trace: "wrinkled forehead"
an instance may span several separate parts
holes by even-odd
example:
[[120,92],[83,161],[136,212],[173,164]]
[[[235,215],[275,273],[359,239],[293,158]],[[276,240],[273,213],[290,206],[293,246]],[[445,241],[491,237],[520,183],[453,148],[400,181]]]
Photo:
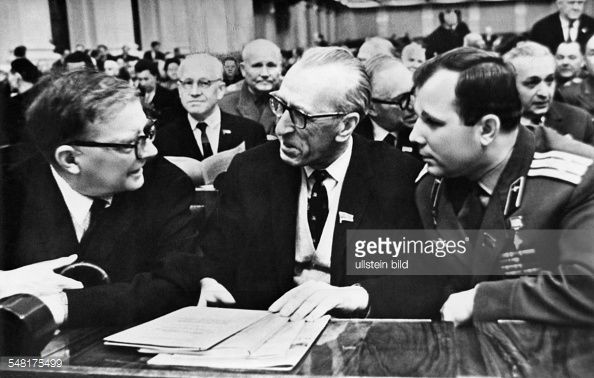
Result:
[[183,64],[179,70],[180,80],[188,79],[192,79],[196,80],[201,79],[207,79],[211,80],[213,79],[220,78],[222,74],[219,69],[212,64]]
[[544,56],[540,57],[519,57],[513,60],[512,63],[515,69],[515,73],[518,80],[522,80],[532,76],[544,77],[554,73],[556,66],[554,57],[550,56]]
[[290,105],[301,107],[306,111],[312,113],[320,111],[330,112],[335,111],[338,103],[345,100],[346,95],[350,88],[348,83],[352,83],[354,79],[344,68],[336,65],[326,65],[328,66],[304,67],[294,67],[288,71],[284,79],[278,92],[279,96]]

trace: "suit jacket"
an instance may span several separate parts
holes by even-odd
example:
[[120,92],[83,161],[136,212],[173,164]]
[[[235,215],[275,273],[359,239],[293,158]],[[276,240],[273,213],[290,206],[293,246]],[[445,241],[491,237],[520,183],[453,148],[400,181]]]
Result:
[[[218,217],[209,222],[202,241],[206,257],[204,276],[215,278],[229,290],[236,300],[239,307],[265,309],[294,286],[295,250],[297,206],[301,180],[301,168],[289,166],[280,159],[278,140],[263,145],[237,156],[231,164],[222,187]],[[343,286],[359,282],[370,294],[370,315],[374,317],[428,317],[436,314],[441,304],[421,301],[413,294],[423,290],[425,277],[378,277],[346,275],[346,229],[412,229],[420,226],[413,200],[413,177],[420,167],[420,163],[411,157],[380,142],[370,142],[354,134],[352,155],[342,188],[338,210],[353,215],[353,223],[336,220],[332,246],[330,272],[332,285]]]
[[[556,12],[545,17],[535,23],[531,31],[530,38],[531,39],[548,47],[554,55],[559,44],[565,41],[561,24],[559,12]],[[594,18],[582,13],[580,20],[580,24],[577,39],[583,50],[587,41],[594,32]]]
[[219,105],[222,111],[228,113],[250,119],[263,125],[267,134],[274,134],[274,130],[276,123],[276,118],[269,106],[267,100],[263,107],[261,112],[256,103],[256,98],[249,90],[244,80],[241,90],[233,92],[229,92],[219,101]]
[[563,101],[567,103],[581,108],[589,112],[594,117],[594,76],[589,75],[580,82],[578,83],[572,83],[569,85],[558,88]]
[[569,134],[576,140],[592,145],[594,145],[594,126],[592,120],[592,116],[584,110],[574,106],[555,101],[553,101],[545,118],[545,125],[554,129],[561,134]]
[[[594,259],[592,255],[594,220],[594,149],[590,146],[562,136],[550,128],[537,128],[533,134],[521,125],[519,134],[511,156],[498,181],[485,211],[473,250],[465,254],[457,254],[441,261],[441,270],[458,273],[434,293],[424,292],[426,296],[436,295],[445,298],[451,293],[471,289],[478,283],[474,304],[473,316],[475,320],[488,321],[499,319],[521,319],[559,324],[594,324]],[[451,180],[434,178],[424,170],[418,179],[416,200],[425,228],[433,230],[446,239],[464,239],[469,235],[462,227],[454,211],[451,196]],[[523,179],[525,184],[521,190],[519,184]],[[543,230],[539,233],[529,233],[533,230]]]
[[144,53],[143,58],[145,60],[154,61],[152,60],[165,60],[165,55],[164,53],[160,51],[156,52],[156,54],[155,59],[153,59],[152,50],[149,50]]
[[[182,117],[178,117],[162,126],[159,130],[156,137],[155,144],[162,155],[167,156],[184,156],[193,158],[199,160],[203,160],[203,156],[199,147],[187,118],[187,113]],[[218,152],[225,151],[233,148],[245,141],[246,149],[254,147],[265,142],[266,138],[263,127],[258,123],[251,120],[226,113],[221,111],[221,126],[219,136]]]
[[175,115],[179,110],[181,106],[177,90],[174,91],[166,89],[159,85],[156,85],[155,94],[148,108],[149,112],[154,117],[163,122],[167,121],[175,116]]
[[[410,141],[409,137],[412,129],[408,128],[403,128],[398,134],[397,140],[396,147],[404,152],[410,153],[411,155],[420,160],[421,160],[418,149],[418,145]],[[373,125],[369,116],[366,116],[360,121],[354,132],[370,140],[374,140]]]
[[5,183],[4,207],[2,230],[6,238],[0,269],[11,269],[33,263],[77,253],[80,261],[93,263],[103,268],[110,275],[111,284],[66,291],[68,299],[68,326],[89,326],[134,323],[147,320],[195,302],[178,289],[185,278],[195,273],[186,271],[185,260],[195,252],[195,233],[189,208],[194,188],[189,178],[176,167],[161,158],[148,162],[144,167],[145,183],[139,190],[114,195],[111,205],[78,242],[69,212],[47,162],[37,156],[12,168]]

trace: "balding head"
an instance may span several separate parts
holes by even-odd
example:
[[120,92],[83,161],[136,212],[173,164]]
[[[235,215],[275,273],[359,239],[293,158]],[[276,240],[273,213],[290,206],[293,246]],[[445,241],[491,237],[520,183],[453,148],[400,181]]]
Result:
[[372,92],[372,97],[371,106],[369,112],[370,117],[380,126],[389,131],[396,131],[405,125],[406,107],[410,98],[409,93],[413,86],[412,74],[400,60],[391,56],[381,55],[372,58],[365,62],[365,68],[371,80]]
[[182,104],[188,113],[195,119],[202,122],[216,110],[218,101],[224,96],[225,90],[225,85],[222,79],[223,75],[223,66],[220,60],[208,54],[195,54],[187,57],[182,61],[178,71],[179,81],[180,79],[179,93]]
[[394,56],[394,47],[392,43],[388,40],[380,37],[373,37],[368,39],[360,46],[357,56],[361,61],[365,61],[377,55],[389,55]]
[[266,94],[279,87],[281,78],[281,64],[282,58],[280,48],[271,41],[263,39],[257,39],[246,44],[242,52],[242,57],[243,61],[240,65],[241,72],[250,91],[257,95]]

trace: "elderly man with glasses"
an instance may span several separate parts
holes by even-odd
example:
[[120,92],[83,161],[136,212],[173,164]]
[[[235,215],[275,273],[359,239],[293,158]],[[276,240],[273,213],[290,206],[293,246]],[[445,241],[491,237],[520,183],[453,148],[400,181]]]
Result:
[[156,144],[162,155],[189,157],[200,161],[219,152],[232,149],[244,142],[248,149],[266,141],[266,136],[262,125],[249,119],[226,113],[220,110],[218,102],[225,94],[225,85],[223,79],[223,66],[219,59],[208,54],[196,54],[187,57],[181,64],[178,71],[179,83],[178,88],[180,99],[185,112],[162,126],[156,140]]
[[[101,73],[79,71],[44,80],[39,93],[27,111],[26,118],[39,154],[27,159],[5,171],[2,222],[3,248],[4,254],[0,260],[0,277],[4,277],[0,296],[25,293],[37,296],[50,310],[56,323],[65,326],[87,326],[134,323],[153,318],[192,302],[178,288],[174,282],[192,272],[185,272],[185,261],[194,251],[195,233],[189,208],[193,193],[192,182],[180,170],[157,155],[157,150],[152,142],[155,136],[154,122],[147,119],[134,89],[125,82]],[[78,267],[68,266],[75,280],[59,275],[63,266],[71,264],[77,258],[71,254],[78,254]],[[94,276],[80,273],[90,267],[94,268],[100,279],[84,281]]]
[[[203,240],[205,257],[200,304],[226,304],[243,308],[266,309],[294,319],[314,319],[328,313],[338,316],[411,317],[428,317],[438,312],[439,304],[431,304],[405,294],[423,290],[424,278],[347,275],[346,250],[347,229],[407,229],[419,227],[419,218],[413,203],[414,179],[420,168],[420,162],[405,154],[380,142],[372,142],[352,133],[367,108],[371,94],[368,76],[360,62],[345,49],[333,47],[317,47],[307,51],[301,60],[289,70],[278,91],[271,93],[270,106],[277,119],[275,133],[279,139],[238,155],[231,164],[221,189],[221,205],[217,219],[208,225]],[[388,293],[403,293],[400,301],[386,301]]]
[[412,108],[411,94],[412,86],[412,74],[400,60],[390,56],[378,55],[365,62],[365,68],[370,78],[371,84],[371,101],[367,117],[363,118],[355,130],[358,134],[372,140],[383,141],[389,145],[411,154],[420,160],[417,146],[409,140],[409,135],[416,117]]

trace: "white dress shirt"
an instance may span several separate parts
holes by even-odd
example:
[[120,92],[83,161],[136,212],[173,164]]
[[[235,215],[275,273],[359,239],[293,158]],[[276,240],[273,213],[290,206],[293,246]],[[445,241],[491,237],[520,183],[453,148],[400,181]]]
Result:
[[[577,18],[570,29],[569,26],[569,20],[564,17],[560,16],[561,26],[563,31],[563,35],[564,41],[568,41],[568,34],[570,38],[569,40],[572,41],[577,41],[578,34],[580,21]],[[555,51],[553,51],[554,55]]]
[[194,135],[196,141],[202,154],[204,154],[202,143],[202,134],[201,130],[197,128],[197,123],[202,122],[207,123],[206,132],[213,154],[216,154],[218,151],[219,143],[219,139],[221,124],[221,113],[220,109],[217,104],[212,113],[202,121],[198,121],[189,114],[189,112],[187,116]]
[[332,246],[335,225],[341,191],[352,154],[352,136],[348,141],[347,147],[343,154],[325,169],[330,177],[324,180],[323,184],[326,189],[328,197],[328,215],[317,248],[315,250],[309,227],[307,209],[314,183],[312,178],[313,168],[306,166],[302,169],[300,190],[299,195],[296,227],[295,256],[295,262],[302,262],[312,261],[315,266],[324,267],[324,271],[317,269],[305,269],[300,272],[295,272],[294,280],[297,285],[312,280],[330,283],[330,277],[329,270],[331,262]]

